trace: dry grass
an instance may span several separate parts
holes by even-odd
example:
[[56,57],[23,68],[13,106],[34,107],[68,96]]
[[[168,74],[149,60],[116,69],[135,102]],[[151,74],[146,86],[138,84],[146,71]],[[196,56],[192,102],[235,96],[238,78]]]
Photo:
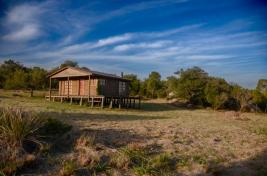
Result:
[[[75,154],[75,159],[79,165],[87,165],[87,157],[79,156],[77,146],[86,146],[86,150],[94,152],[88,152],[85,156],[93,156],[97,158],[94,154],[98,155],[99,159],[97,159],[99,173],[107,173],[133,175],[137,172],[142,174],[144,168],[135,168],[136,172],[132,170],[129,156],[120,154],[121,148],[128,146],[134,149],[142,148],[148,151],[150,159],[158,156],[160,161],[160,153],[168,153],[175,162],[175,168],[170,168],[174,174],[199,175],[247,175],[256,175],[265,174],[267,169],[265,164],[267,161],[266,152],[267,140],[266,136],[267,118],[267,114],[223,112],[201,109],[185,109],[181,107],[177,108],[168,104],[163,100],[143,103],[141,110],[128,110],[92,109],[86,106],[70,105],[66,103],[52,102],[48,102],[41,98],[30,98],[26,96],[14,96],[0,93],[0,106],[15,106],[30,110],[40,111],[47,116],[60,119],[72,125],[76,136],[78,137],[86,132],[87,136],[93,136],[95,133],[95,139],[93,140],[82,137],[73,144],[74,148],[56,155],[64,160],[69,154]],[[49,166],[51,173],[47,171],[42,171],[44,175],[53,175],[53,169],[56,173],[58,166]],[[110,167],[115,167],[109,170],[104,164],[110,162],[112,163]],[[123,172],[120,170],[128,170]]]

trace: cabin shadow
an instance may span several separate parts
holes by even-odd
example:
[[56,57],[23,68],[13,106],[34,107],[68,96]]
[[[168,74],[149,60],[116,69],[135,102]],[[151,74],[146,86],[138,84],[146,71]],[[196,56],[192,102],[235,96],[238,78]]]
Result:
[[[266,166],[267,160],[267,147],[264,151],[257,155],[246,160],[232,163],[229,166],[213,164],[209,164],[207,171],[209,173],[215,176],[229,176],[227,175],[242,176],[246,175],[253,176],[266,176],[267,174],[267,164]],[[198,175],[200,176],[202,174]]]
[[89,121],[87,120],[96,121],[126,121],[145,120],[150,120],[163,119],[167,119],[171,117],[157,116],[151,116],[139,115],[121,114],[105,114],[99,113],[93,114],[89,112],[87,113],[82,113],[76,112],[78,113],[72,112],[73,113],[68,113],[62,112],[64,113],[58,112],[43,112],[40,114],[44,117],[53,118],[59,118],[63,120],[70,121],[76,120],[77,121]]
[[81,136],[89,137],[94,141],[93,144],[97,152],[103,151],[107,149],[112,149],[116,148],[123,147],[131,143],[137,142],[141,142],[149,139],[149,137],[142,135],[135,134],[128,130],[116,129],[94,129],[89,127],[81,130],[73,130],[61,137],[56,140],[53,144],[49,150],[49,154],[45,156],[41,157],[35,162],[30,165],[21,169],[18,173],[22,175],[27,174],[31,175],[32,173],[36,174],[37,171],[41,175],[46,175],[49,170],[56,170],[56,165],[51,164],[51,157],[60,159],[64,155],[73,153],[76,142]]
[[179,105],[179,106],[175,104],[169,103],[154,103],[146,102],[141,104],[141,110],[144,111],[152,111],[150,112],[156,111],[154,112],[161,111],[166,111],[183,110],[193,110],[196,108],[189,108],[185,106],[187,105]]

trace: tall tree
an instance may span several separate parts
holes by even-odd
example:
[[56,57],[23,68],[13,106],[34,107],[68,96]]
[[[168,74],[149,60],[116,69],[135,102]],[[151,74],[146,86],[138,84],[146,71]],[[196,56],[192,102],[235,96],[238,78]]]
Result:
[[60,69],[61,68],[68,66],[75,67],[79,67],[78,63],[76,61],[70,60],[66,60],[60,65]]
[[230,86],[224,79],[216,78],[211,78],[208,82],[205,89],[205,93],[207,101],[213,108],[214,109],[218,109],[222,107],[226,102],[229,99],[230,95]]
[[205,72],[205,71],[198,67],[194,67],[186,70],[185,71],[181,69],[179,72],[177,72],[179,75],[179,80],[177,89],[177,93],[179,97],[184,98],[190,102],[190,103],[197,104],[204,104],[205,102],[205,96],[204,89],[205,89],[208,78],[208,73]]
[[25,72],[26,68],[23,65],[18,62],[16,62],[13,60],[9,59],[9,60],[4,61],[4,63],[0,65],[0,88],[6,87],[5,86],[5,84],[6,80],[10,79],[16,70],[24,70]]
[[141,85],[141,83],[139,79],[138,80],[137,75],[131,74],[127,75],[124,75],[124,78],[131,80],[130,87],[129,85],[130,91],[130,95],[134,96],[139,94],[140,89]]
[[154,98],[156,94],[156,91],[160,88],[161,82],[161,75],[157,72],[154,71],[150,73],[148,78],[147,81],[147,89],[151,95],[152,98]]

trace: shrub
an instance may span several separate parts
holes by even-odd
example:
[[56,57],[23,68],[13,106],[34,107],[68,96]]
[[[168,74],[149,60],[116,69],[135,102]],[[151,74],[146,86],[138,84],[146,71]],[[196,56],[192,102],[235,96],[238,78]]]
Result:
[[[35,146],[42,146],[42,142],[38,138],[38,129],[43,126],[44,120],[37,115],[36,114],[23,112],[21,110],[9,109],[1,109],[0,112],[0,170],[7,174],[11,174],[21,167],[25,164],[34,160],[35,156],[27,153],[26,149],[30,146],[30,147]],[[32,153],[35,149],[31,150]]]
[[40,118],[38,115],[31,113],[23,112],[19,109],[16,110],[12,109],[4,109],[0,110],[0,139],[14,146],[22,146],[24,141],[29,141],[40,144],[40,141],[37,140],[37,132],[44,124],[44,119]]

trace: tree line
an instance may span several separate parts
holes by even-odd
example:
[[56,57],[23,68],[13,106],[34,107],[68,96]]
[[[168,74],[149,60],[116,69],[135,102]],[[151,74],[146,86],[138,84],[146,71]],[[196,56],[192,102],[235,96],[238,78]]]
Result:
[[[167,79],[162,79],[160,74],[154,71],[149,74],[148,77],[143,80],[139,79],[136,75],[132,74],[124,75],[124,77],[131,80],[130,89],[130,96],[142,96],[148,98],[179,98],[194,106],[211,107],[214,109],[228,109],[245,111],[249,109],[254,109],[258,111],[267,111],[267,79],[260,79],[256,88],[252,90],[244,88],[236,84],[228,82],[221,78],[213,77],[199,67],[193,67],[185,70],[182,69],[174,73],[174,75],[166,78]],[[0,66],[0,88],[7,89],[20,89],[43,90],[48,88],[48,82],[47,75],[60,68],[67,66],[79,67],[78,62],[67,60],[59,66],[49,70],[39,67],[31,67],[33,68],[26,67],[18,62],[11,60],[5,60]]]

